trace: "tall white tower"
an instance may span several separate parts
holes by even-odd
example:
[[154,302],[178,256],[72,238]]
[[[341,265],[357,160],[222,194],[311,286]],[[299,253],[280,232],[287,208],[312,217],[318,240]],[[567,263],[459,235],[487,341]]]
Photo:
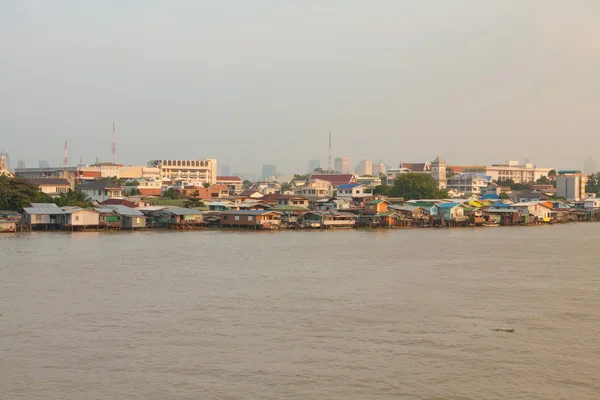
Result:
[[447,170],[447,166],[446,162],[442,160],[439,155],[436,158],[431,164],[431,176],[436,180],[438,184],[438,188],[441,190],[447,188],[447,179],[446,174]]

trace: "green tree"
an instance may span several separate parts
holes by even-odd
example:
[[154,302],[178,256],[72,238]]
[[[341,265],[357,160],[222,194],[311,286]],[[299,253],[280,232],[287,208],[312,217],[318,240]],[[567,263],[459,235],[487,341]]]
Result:
[[448,167],[446,170],[446,177],[449,178],[453,177],[455,174],[454,170],[452,168]]
[[325,172],[326,171],[322,168],[318,167],[319,168],[315,168],[314,173],[317,174],[324,174]]
[[535,183],[539,185],[551,185],[552,183],[552,181],[546,176],[541,176]]
[[208,188],[212,185],[210,183],[206,182],[204,184],[203,182],[203,186],[204,188]]
[[506,193],[502,192],[499,196],[500,199],[505,200],[510,200],[510,196]]
[[247,189],[251,186],[252,182],[249,180],[244,180],[243,183],[243,188],[246,189]]
[[447,197],[447,192],[439,190],[437,182],[429,174],[411,173],[407,173],[405,174],[401,174],[396,178],[392,187],[388,194],[389,196],[398,197],[402,197],[407,200],[414,199],[437,199]]
[[548,178],[553,181],[555,181],[557,177],[557,172],[553,169],[551,170],[550,170],[548,174]]
[[185,203],[184,202],[185,207],[190,208],[204,207],[204,203],[200,197],[198,190],[195,190],[189,197]]
[[70,190],[65,193],[61,193],[58,198],[54,199],[55,204],[56,204],[60,207],[71,206],[75,206],[83,208],[91,207],[92,205],[89,198],[80,190]]
[[175,200],[180,198],[179,197],[177,193],[173,188],[169,188],[163,193],[161,197],[165,199],[171,199]]
[[380,195],[387,196],[389,193],[391,189],[388,185],[384,184],[383,184],[376,186],[373,193],[376,195]]
[[11,177],[4,175],[0,175],[0,209],[13,210],[21,209],[28,206],[32,203],[51,203],[52,199],[46,194],[42,192],[38,186],[34,185],[19,177]]

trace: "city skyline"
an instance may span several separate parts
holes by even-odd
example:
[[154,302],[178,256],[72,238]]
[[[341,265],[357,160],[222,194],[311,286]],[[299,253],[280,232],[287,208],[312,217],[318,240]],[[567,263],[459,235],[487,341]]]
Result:
[[176,7],[169,3],[133,1],[125,3],[85,3],[67,0],[59,6],[39,1],[4,2],[0,9],[0,49],[5,55],[2,66],[3,86],[0,103],[5,113],[0,130],[0,146],[11,154],[13,169],[18,159],[33,167],[41,159],[60,166],[64,141],[69,141],[71,165],[78,159],[111,161],[112,121],[118,123],[118,163],[140,165],[154,158],[216,158],[237,171],[260,171],[266,152],[281,171],[302,172],[307,159],[327,160],[329,130],[333,140],[333,154],[352,158],[378,160],[394,166],[400,161],[431,160],[438,151],[454,164],[502,163],[506,158],[535,160],[535,164],[565,168],[581,167],[588,155],[598,160],[599,154],[583,154],[579,146],[564,145],[560,139],[568,136],[570,143],[585,142],[588,148],[600,148],[599,125],[595,116],[595,99],[600,83],[595,76],[600,57],[596,38],[600,32],[595,16],[600,13],[600,2],[523,2],[515,0],[487,3],[458,0],[452,3],[402,2],[370,4],[349,0],[316,4],[268,1],[223,3],[181,0]]

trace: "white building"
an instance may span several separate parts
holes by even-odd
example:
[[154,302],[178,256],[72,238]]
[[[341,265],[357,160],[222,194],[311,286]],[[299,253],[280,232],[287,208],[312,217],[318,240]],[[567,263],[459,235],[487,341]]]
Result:
[[357,175],[362,176],[369,175],[373,175],[373,165],[371,160],[361,160],[357,167],[355,171]]
[[389,184],[393,183],[394,180],[401,174],[405,173],[409,173],[411,172],[409,169],[400,167],[401,168],[391,168],[387,170],[386,175]]
[[447,166],[446,162],[441,159],[439,155],[435,159],[431,164],[431,175],[438,184],[438,188],[441,190],[446,189],[447,185],[447,178],[446,174]]
[[333,197],[333,185],[328,181],[323,180],[319,179],[310,179],[307,184],[299,188],[296,193],[303,196]]
[[122,187],[110,181],[90,181],[79,186],[78,188],[85,196],[89,198],[93,201],[100,203],[111,198],[122,198]]
[[447,179],[447,189],[456,191],[455,192],[467,195],[479,195],[486,194],[489,182],[489,178],[485,174],[459,173]]
[[373,196],[373,189],[368,186],[356,183],[351,184],[345,184],[337,186],[337,197],[342,198],[352,198],[369,197]]
[[372,167],[372,175],[379,177],[382,174],[386,175],[386,168],[384,164],[374,164]]
[[548,174],[551,170],[551,168],[538,168],[532,164],[528,164],[520,165],[518,161],[507,161],[507,164],[495,164],[486,167],[486,175],[490,176],[493,181],[501,181],[510,179],[514,181],[514,183],[524,183],[535,182],[543,176],[548,176]]
[[337,157],[335,160],[335,171],[336,171],[341,174],[350,174],[350,170],[351,166],[350,161],[350,157]]
[[586,198],[585,190],[587,178],[585,174],[583,174],[578,170],[568,170],[566,171],[559,171],[557,179],[557,189],[556,193],[558,197],[563,197],[567,200],[579,201]]
[[538,218],[550,218],[553,213],[552,209],[545,206],[539,202],[519,202],[521,203],[516,203],[509,206],[510,209],[516,209],[520,211],[525,215],[531,215]]
[[182,180],[186,181],[188,185],[201,185],[204,183],[215,184],[217,181],[217,159],[203,159],[201,160],[154,160],[149,162],[149,167],[159,167],[162,180]]

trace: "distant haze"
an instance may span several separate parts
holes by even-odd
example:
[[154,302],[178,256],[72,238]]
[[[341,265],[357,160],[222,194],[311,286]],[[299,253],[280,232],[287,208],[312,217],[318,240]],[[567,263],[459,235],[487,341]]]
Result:
[[310,159],[319,159],[326,166],[329,129],[333,137],[333,156],[351,156],[353,168],[362,158],[397,166],[398,162],[432,160],[438,153],[451,164],[487,164],[526,159],[540,167],[583,168],[583,162],[600,147],[600,114],[597,109],[600,90],[600,1],[556,0],[459,1],[341,0],[166,1],[144,0],[92,2],[80,1],[7,0],[0,3],[0,147],[8,150],[14,168],[19,158],[36,167],[39,159],[60,164],[64,140],[71,141],[70,161],[110,161],[112,120],[117,122],[118,142],[117,162],[141,165],[154,158],[215,158],[235,171],[260,174],[262,164],[275,164],[281,173],[305,172]]

